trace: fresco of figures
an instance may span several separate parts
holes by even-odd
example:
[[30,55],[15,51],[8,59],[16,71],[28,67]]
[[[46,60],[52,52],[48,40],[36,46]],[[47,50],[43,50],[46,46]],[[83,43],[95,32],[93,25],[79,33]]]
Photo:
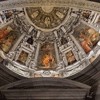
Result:
[[54,44],[52,43],[46,42],[42,44],[40,48],[39,56],[38,65],[41,70],[41,68],[44,69],[53,69],[57,66],[55,66],[56,62],[55,57],[55,53]]
[[65,7],[50,7],[52,6],[48,7],[45,6],[41,7],[27,7],[26,10],[27,13],[29,18],[32,22],[32,23],[41,28],[47,29],[51,29],[58,26],[59,24],[63,22],[65,18],[68,13],[69,8]]
[[91,13],[92,11],[87,10],[83,10],[81,13],[81,17],[84,21],[88,22],[89,18],[90,20]]
[[[100,15],[96,13],[98,18],[95,21],[94,18],[95,13],[93,11],[64,7],[50,7],[44,6],[46,7],[33,7],[19,8],[10,10],[0,11],[0,50],[2,50],[1,54],[5,54],[2,58],[6,55],[8,59],[10,59],[11,63],[5,64],[8,68],[13,70],[18,73],[20,72],[20,73],[26,77],[28,74],[28,77],[67,77],[73,75],[73,73],[76,73],[86,67],[95,60],[97,56],[94,55],[100,55],[100,45],[99,41],[100,37],[99,32],[95,24],[100,24]],[[99,42],[99,45],[96,50],[94,50],[98,44]],[[25,74],[28,73],[27,75]]]
[[81,46],[87,54],[94,48],[100,39],[100,36],[98,32],[94,29],[84,24],[80,24],[79,26],[75,28],[75,30],[74,34],[73,34],[80,44]]
[[71,50],[66,53],[66,57],[68,64],[69,65],[74,64],[76,61],[76,59],[74,54]]
[[28,57],[28,53],[24,51],[22,51],[19,56],[17,60],[18,62],[25,65],[26,62]]
[[19,34],[18,30],[14,30],[14,27],[16,27],[12,24],[10,24],[0,29],[0,47],[3,52],[8,53],[10,49],[11,49],[15,42],[18,38],[20,36],[20,32]]

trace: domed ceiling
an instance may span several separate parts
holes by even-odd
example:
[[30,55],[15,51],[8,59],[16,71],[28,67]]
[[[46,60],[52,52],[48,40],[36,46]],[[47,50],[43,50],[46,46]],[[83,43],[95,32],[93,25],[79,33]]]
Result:
[[26,12],[30,20],[35,27],[37,26],[37,28],[42,30],[45,29],[46,30],[47,28],[47,31],[51,31],[49,29],[53,30],[54,29],[59,26],[61,26],[61,22],[62,24],[67,16],[69,7],[68,9],[68,7],[56,7],[48,6],[44,6],[42,7],[30,7],[26,8]]
[[20,75],[26,77],[30,78],[39,77],[60,77],[62,78],[71,76],[76,74],[84,69],[90,64],[99,56],[100,52],[100,14],[98,11],[85,9],[86,8],[68,7],[61,7],[57,7],[53,5],[49,6],[45,5],[43,6],[37,6],[19,7],[8,10],[1,10],[0,13],[0,56],[1,56],[0,60],[7,68]]

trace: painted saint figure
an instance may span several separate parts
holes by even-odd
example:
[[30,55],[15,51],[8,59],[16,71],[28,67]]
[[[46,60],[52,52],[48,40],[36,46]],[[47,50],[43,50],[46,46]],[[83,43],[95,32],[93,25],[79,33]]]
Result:
[[44,22],[47,28],[48,27],[49,27],[51,23],[50,18],[48,17],[46,17]]

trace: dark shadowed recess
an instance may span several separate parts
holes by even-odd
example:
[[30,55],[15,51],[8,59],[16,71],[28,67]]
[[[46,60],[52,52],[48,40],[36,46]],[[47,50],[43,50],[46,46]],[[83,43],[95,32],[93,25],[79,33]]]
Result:
[[90,0],[88,1],[99,2],[100,4],[100,0]]

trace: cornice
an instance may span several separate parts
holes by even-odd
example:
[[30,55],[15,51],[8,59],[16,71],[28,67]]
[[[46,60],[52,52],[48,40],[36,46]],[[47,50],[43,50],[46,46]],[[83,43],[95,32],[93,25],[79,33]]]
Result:
[[84,0],[7,0],[9,1],[0,2],[0,10],[10,9],[18,7],[27,7],[32,6],[32,7],[47,6],[52,6],[61,7],[62,6],[75,7],[83,9],[88,9],[100,12],[100,3],[97,3]]

